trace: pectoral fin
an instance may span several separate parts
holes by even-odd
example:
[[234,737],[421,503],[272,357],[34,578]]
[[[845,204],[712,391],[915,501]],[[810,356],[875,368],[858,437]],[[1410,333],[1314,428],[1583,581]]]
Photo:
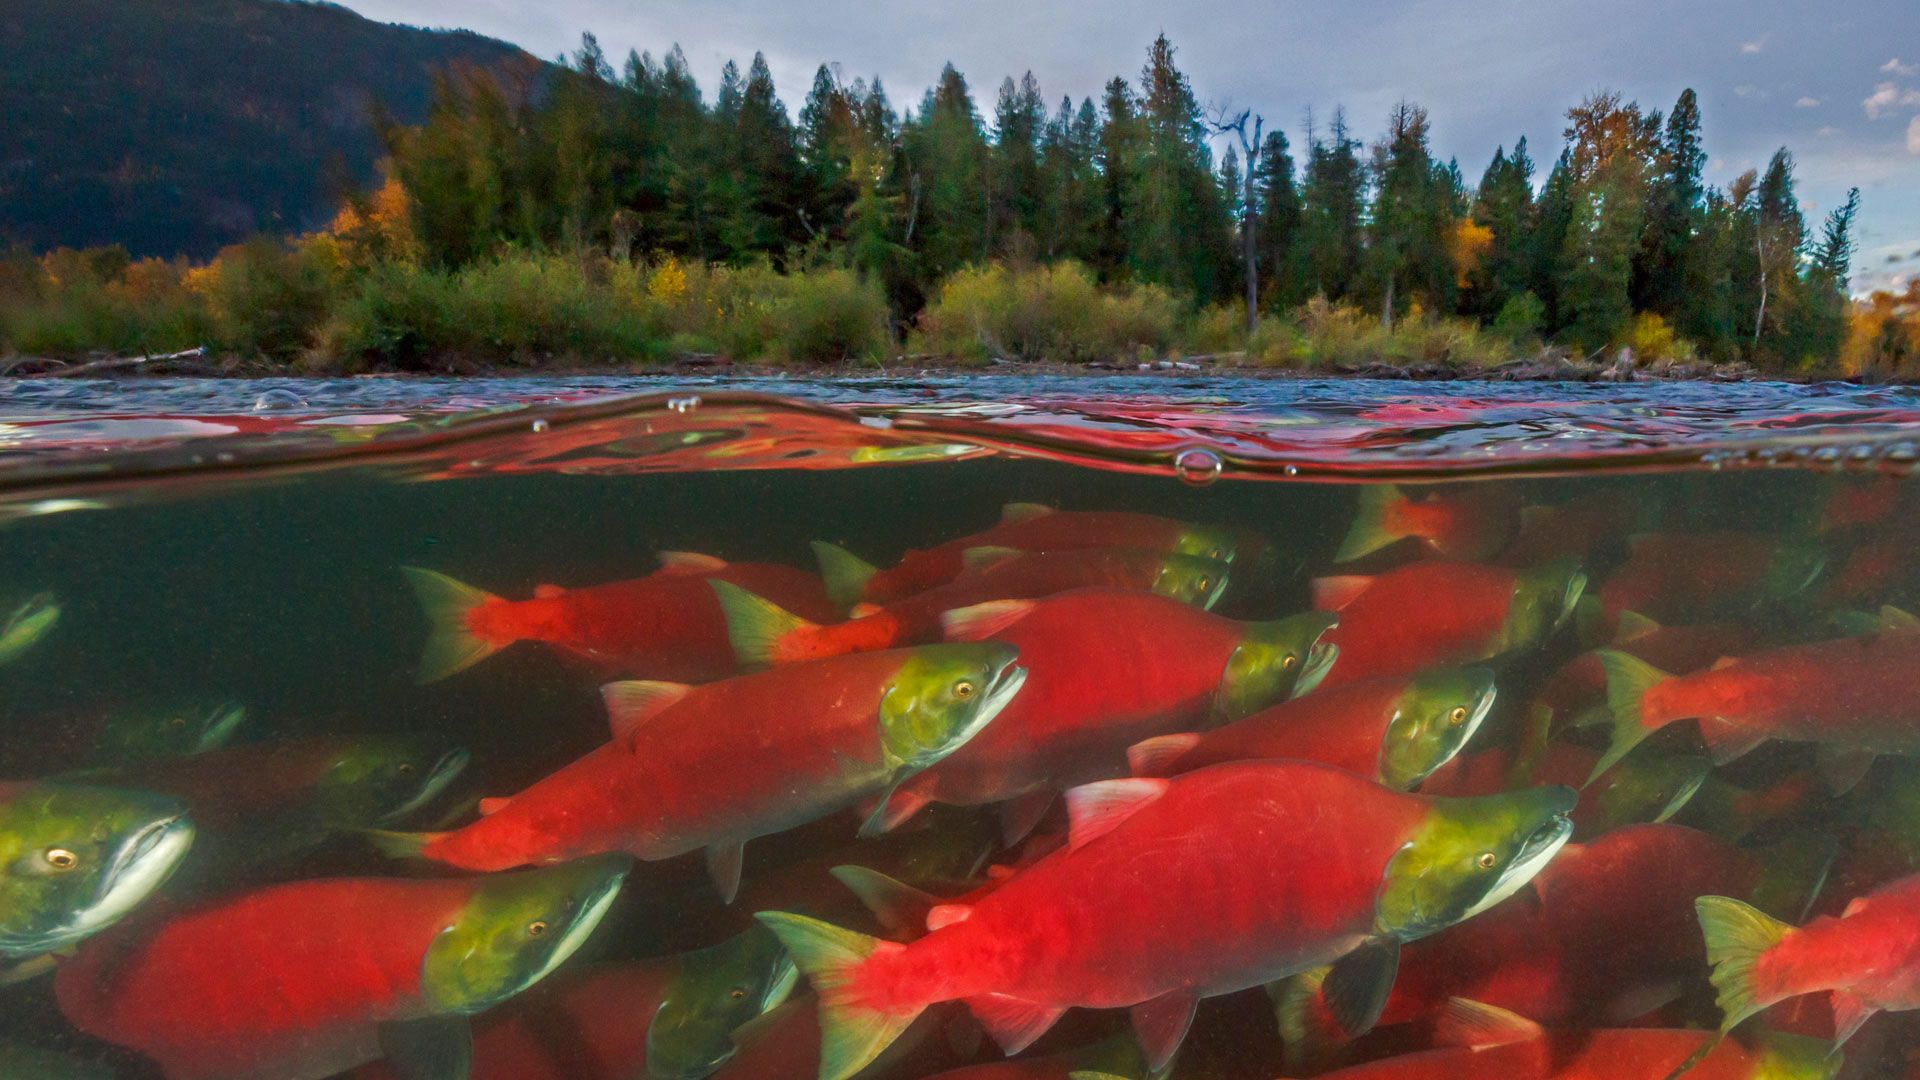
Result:
[[1171,1061],[1189,1030],[1197,1007],[1198,998],[1189,991],[1173,991],[1132,1007],[1130,1015],[1135,1034],[1146,1057],[1149,1071],[1159,1071]]
[[1822,745],[1816,749],[1816,763],[1817,769],[1833,795],[1844,795],[1853,789],[1867,775],[1876,755],[1870,751],[1830,745]]
[[1000,994],[987,994],[967,998],[966,1003],[976,1019],[1007,1055],[1017,1054],[1028,1047],[1051,1027],[1065,1011],[1064,1007],[1037,1003]]
[[1002,803],[999,809],[1003,843],[1010,848],[1030,835],[1053,804],[1056,793],[1050,789],[1041,789]]
[[1322,987],[1322,996],[1333,1018],[1349,1037],[1357,1037],[1370,1031],[1378,1020],[1386,1004],[1397,974],[1400,951],[1399,942],[1387,939],[1376,939],[1365,943],[1334,963]]
[[742,875],[744,842],[709,845],[706,851],[707,870],[716,890],[724,903],[731,904],[736,897]]
[[406,1080],[468,1080],[472,1068],[473,1046],[470,1025],[465,1017],[435,1017],[426,1019],[382,1024],[379,1030],[379,1043],[383,1054],[396,1073]]

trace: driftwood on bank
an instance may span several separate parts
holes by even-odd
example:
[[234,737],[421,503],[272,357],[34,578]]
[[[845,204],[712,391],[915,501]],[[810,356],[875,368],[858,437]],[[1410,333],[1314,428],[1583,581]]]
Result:
[[206,347],[201,347],[164,354],[146,354],[130,357],[109,357],[76,364],[45,357],[20,357],[10,361],[0,374],[42,377],[85,377],[90,375],[139,371],[181,361],[204,360],[207,354]]

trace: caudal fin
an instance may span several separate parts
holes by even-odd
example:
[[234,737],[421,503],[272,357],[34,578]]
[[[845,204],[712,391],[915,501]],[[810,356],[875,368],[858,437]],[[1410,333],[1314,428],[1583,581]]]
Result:
[[790,647],[794,638],[819,629],[817,625],[799,617],[758,595],[726,581],[710,578],[708,583],[715,593],[726,621],[730,643],[739,663],[747,666],[768,665],[796,660]]
[[401,567],[429,623],[429,634],[423,650],[416,679],[423,686],[464,670],[502,648],[507,642],[488,641],[475,634],[468,626],[468,615],[475,608],[498,597],[437,572],[417,567]]
[[405,832],[369,829],[361,831],[361,835],[381,854],[389,858],[402,859],[425,858],[424,850],[432,841],[445,834],[426,832]]
[[1402,501],[1401,493],[1393,485],[1366,485],[1360,491],[1354,520],[1334,559],[1337,564],[1352,561],[1386,547],[1405,537],[1406,533],[1395,531],[1388,523],[1391,509]]
[[1643,722],[1641,704],[1647,689],[1667,679],[1668,675],[1634,656],[1617,650],[1601,649],[1594,654],[1601,663],[1605,677],[1606,695],[1611,733],[1610,746],[1597,762],[1589,780],[1596,778],[1624,757],[1653,731]]
[[1712,970],[1710,976],[1723,1017],[1720,1031],[1727,1032],[1781,997],[1763,992],[1756,984],[1755,967],[1759,959],[1780,942],[1791,927],[1738,900],[1716,896],[1703,896],[1694,901]]
[[877,567],[835,545],[821,541],[814,541],[811,545],[829,598],[842,609],[847,609],[863,599],[867,583],[877,572]]
[[924,1005],[895,1012],[878,1010],[853,991],[853,984],[863,966],[872,958],[900,952],[903,946],[852,932],[806,917],[780,912],[762,912],[755,916],[777,936],[818,996],[821,1037],[819,1080],[846,1080],[879,1056],[924,1010]]

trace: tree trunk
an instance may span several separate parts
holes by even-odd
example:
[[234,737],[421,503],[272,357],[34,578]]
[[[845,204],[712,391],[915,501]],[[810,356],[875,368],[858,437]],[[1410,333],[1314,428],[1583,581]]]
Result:
[[1759,258],[1759,302],[1757,310],[1753,336],[1753,346],[1757,350],[1763,329],[1769,289],[1767,258],[1763,234],[1756,236],[1756,247]]
[[1246,211],[1243,217],[1243,253],[1245,265],[1246,300],[1246,319],[1247,331],[1250,336],[1257,330],[1259,318],[1258,304],[1259,300],[1257,232],[1257,214],[1255,204],[1254,166],[1251,161],[1248,166],[1245,187],[1245,199]]
[[1393,331],[1394,317],[1395,281],[1393,275],[1388,276],[1383,302],[1382,317],[1381,321],[1383,329],[1389,334]]

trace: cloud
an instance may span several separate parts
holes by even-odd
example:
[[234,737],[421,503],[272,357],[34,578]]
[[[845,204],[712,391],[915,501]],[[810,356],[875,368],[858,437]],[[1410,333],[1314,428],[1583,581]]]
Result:
[[1740,98],[1763,98],[1767,96],[1766,91],[1753,85],[1745,84],[1734,87],[1734,92]]
[[1764,51],[1768,38],[1764,36],[1760,38],[1744,42],[1741,46],[1741,53],[1747,55],[1757,55]]
[[1910,154],[1920,156],[1920,116],[1915,116],[1908,126],[1906,140],[1908,150]]
[[1892,81],[1878,83],[1873,94],[1863,100],[1862,105],[1869,119],[1877,119],[1885,112],[1904,107],[1920,106],[1920,90],[1909,88],[1902,88]]
[[1818,108],[1822,103],[1820,99],[1809,96],[1801,96],[1795,103],[1796,108]]
[[1821,138],[1831,138],[1840,134],[1841,130],[1837,127],[1829,125],[1816,129],[1815,135]]
[[1892,58],[1878,70],[1884,73],[1900,76],[1912,77],[1920,74],[1920,64],[1904,64],[1897,58]]

